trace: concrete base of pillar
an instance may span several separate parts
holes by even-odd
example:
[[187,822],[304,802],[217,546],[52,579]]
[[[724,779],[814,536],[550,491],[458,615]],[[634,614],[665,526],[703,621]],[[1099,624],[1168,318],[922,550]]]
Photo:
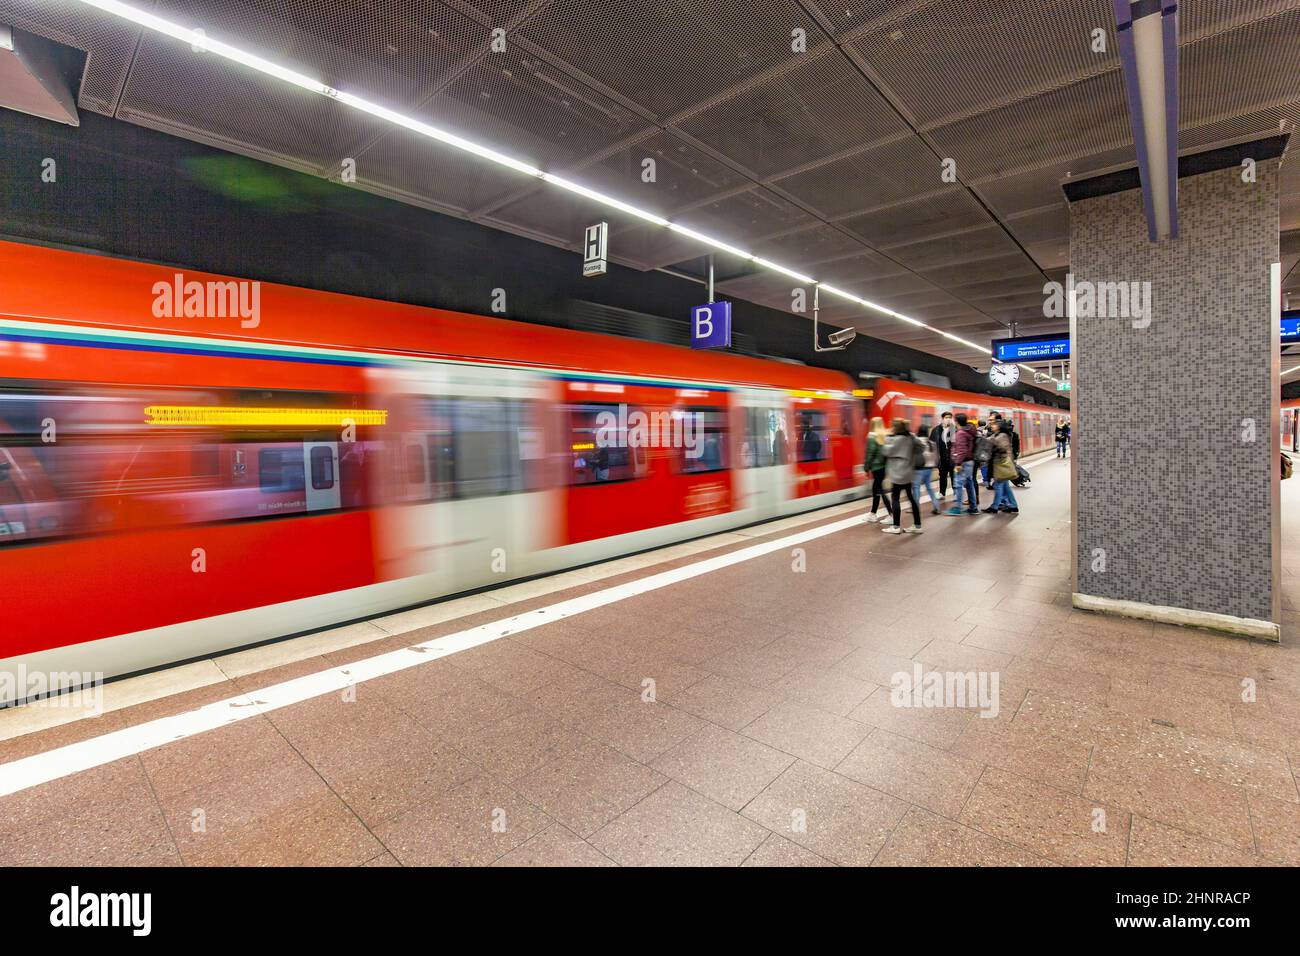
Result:
[[1072,596],[1073,606],[1080,609],[1150,620],[1170,624],[1206,628],[1274,642],[1280,642],[1280,625],[1269,621],[1174,607],[1153,605],[1137,602],[1104,598],[1075,592]]

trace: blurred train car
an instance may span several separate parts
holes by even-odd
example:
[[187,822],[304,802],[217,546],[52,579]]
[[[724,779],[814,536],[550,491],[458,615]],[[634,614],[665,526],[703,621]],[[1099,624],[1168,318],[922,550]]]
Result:
[[0,671],[128,673],[430,601],[451,594],[620,555],[852,498],[863,492],[863,407],[846,375],[813,368],[222,277],[93,255],[0,241],[0,592],[4,594]]
[[1289,399],[1281,402],[1281,446],[1283,450],[1295,452],[1300,451],[1297,432],[1297,418],[1300,418],[1300,399]]
[[871,381],[872,397],[868,405],[868,418],[880,416],[888,426],[893,419],[901,418],[908,422],[914,431],[920,429],[927,433],[936,425],[944,412],[964,413],[972,420],[988,420],[994,411],[1011,419],[1020,438],[1021,457],[1055,448],[1055,427],[1059,417],[1069,418],[1068,410],[992,396],[946,389],[883,378]]

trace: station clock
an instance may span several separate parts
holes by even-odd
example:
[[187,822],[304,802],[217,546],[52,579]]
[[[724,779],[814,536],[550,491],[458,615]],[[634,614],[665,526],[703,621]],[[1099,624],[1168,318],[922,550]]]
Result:
[[998,387],[1007,387],[1015,384],[1019,379],[1019,366],[1015,364],[999,364],[990,366],[989,376],[992,384]]

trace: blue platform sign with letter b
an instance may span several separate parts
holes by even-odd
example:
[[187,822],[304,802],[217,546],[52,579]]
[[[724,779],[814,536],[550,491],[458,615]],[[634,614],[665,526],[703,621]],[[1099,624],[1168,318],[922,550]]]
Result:
[[691,347],[696,348],[716,348],[729,347],[731,343],[731,304],[728,300],[694,307],[691,311]]

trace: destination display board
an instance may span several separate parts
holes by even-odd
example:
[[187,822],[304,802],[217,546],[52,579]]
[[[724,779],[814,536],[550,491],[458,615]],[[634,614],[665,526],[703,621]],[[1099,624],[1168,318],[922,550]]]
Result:
[[1283,312],[1281,318],[1281,341],[1282,345],[1300,343],[1300,310],[1294,310],[1289,312]]
[[1001,363],[1014,362],[1057,360],[1068,358],[1070,354],[1070,343],[1069,336],[1064,334],[1053,334],[992,340],[994,360]]

